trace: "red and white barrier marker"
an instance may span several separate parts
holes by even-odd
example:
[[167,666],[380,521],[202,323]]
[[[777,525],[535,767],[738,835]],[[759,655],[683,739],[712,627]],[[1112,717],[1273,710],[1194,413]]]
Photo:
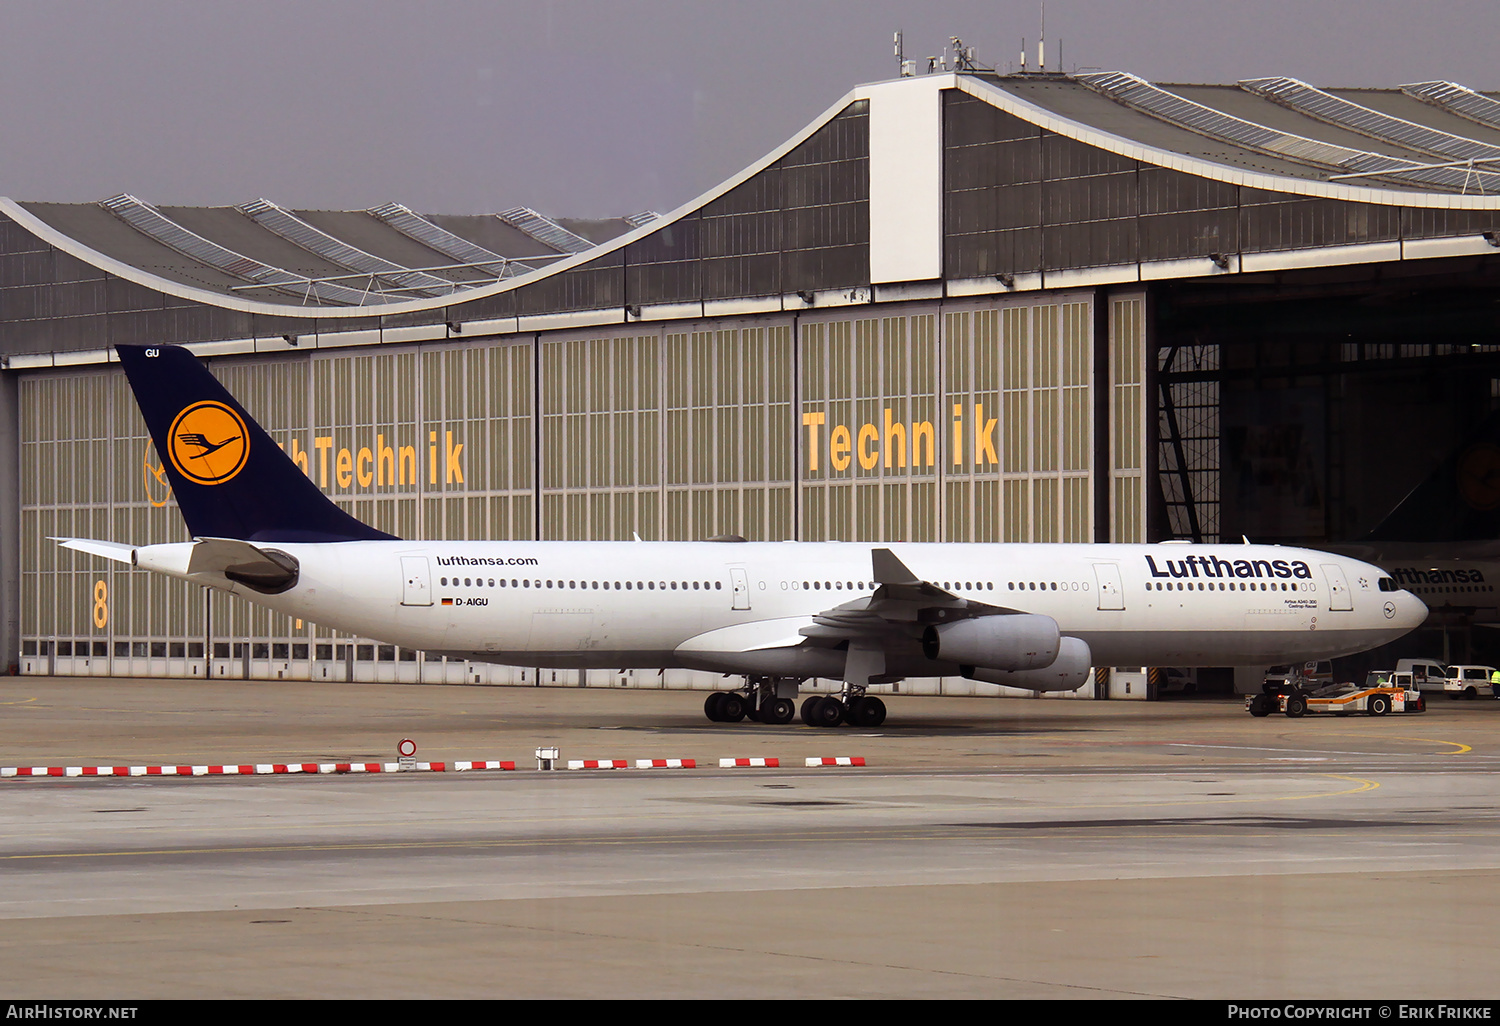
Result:
[[[403,771],[398,763],[309,763],[278,764],[115,766],[55,767],[0,767],[0,777],[124,777],[310,774],[391,773]],[[420,772],[460,772],[474,770],[515,770],[515,762],[492,760],[417,763],[415,769]]]
[[[515,771],[514,761],[484,761],[420,762],[289,763],[201,765],[0,767],[0,777],[190,777],[247,775],[396,773],[403,772],[460,772],[482,770]],[[666,759],[635,759],[632,766],[638,769],[663,768],[697,769],[698,765],[695,759],[670,758]],[[779,758],[774,757],[719,758],[719,768],[755,767],[780,768]],[[566,765],[569,770],[632,768],[630,759],[608,760],[570,760]],[[840,766],[864,767],[867,763],[863,757],[810,757],[805,759],[805,767]]]

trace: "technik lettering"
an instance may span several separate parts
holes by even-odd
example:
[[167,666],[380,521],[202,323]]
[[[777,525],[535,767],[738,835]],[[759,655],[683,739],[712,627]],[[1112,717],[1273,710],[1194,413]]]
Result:
[[[884,408],[880,423],[869,422],[853,425],[829,424],[826,412],[812,411],[802,413],[802,423],[807,433],[806,453],[809,473],[819,473],[825,461],[829,471],[846,472],[855,462],[863,470],[902,468],[933,467],[937,461],[938,430],[932,421],[899,422],[891,408]],[[952,405],[950,458],[953,466],[963,466],[966,456],[976,468],[1000,464],[997,446],[998,417],[986,417],[984,403],[974,403],[968,431],[963,404]]]
[[1312,575],[1308,565],[1301,561],[1275,560],[1225,560],[1215,556],[1207,557],[1192,555],[1183,560],[1164,560],[1166,569],[1159,568],[1151,555],[1144,556],[1154,578],[1243,578],[1311,579]]
[[[324,488],[335,486],[340,489],[365,488],[392,485],[404,486],[418,484],[418,449],[413,445],[400,445],[377,433],[374,447],[335,448],[333,435],[314,436],[312,450],[305,449],[301,439],[293,438],[289,444],[277,443],[302,471]],[[462,462],[464,443],[454,441],[454,431],[445,430],[441,448],[436,430],[429,432],[426,465],[428,485],[438,485],[440,474],[445,484],[465,484]]]

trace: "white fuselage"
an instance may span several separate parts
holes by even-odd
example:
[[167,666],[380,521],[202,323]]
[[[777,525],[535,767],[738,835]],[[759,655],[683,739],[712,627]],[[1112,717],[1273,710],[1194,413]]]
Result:
[[[517,665],[593,668],[670,667],[837,676],[828,652],[809,662],[785,662],[814,615],[874,594],[871,549],[888,548],[920,579],[971,602],[1054,617],[1062,634],[1088,643],[1094,665],[1223,666],[1294,662],[1349,654],[1382,645],[1418,626],[1427,614],[1422,602],[1405,590],[1380,590],[1381,569],[1353,558],[1303,549],[1247,545],[973,544],[359,541],[323,544],[261,543],[294,556],[300,568],[294,588],[269,596],[219,578],[184,574],[186,544],[137,548],[138,565],[230,589],[246,599],[331,628],[411,648]],[[914,654],[916,640],[897,638],[890,672],[914,676],[952,673],[952,668]]]

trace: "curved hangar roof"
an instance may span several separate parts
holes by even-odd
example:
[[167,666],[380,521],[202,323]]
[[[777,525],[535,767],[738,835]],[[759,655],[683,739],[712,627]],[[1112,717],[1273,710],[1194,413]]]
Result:
[[625,218],[584,220],[551,219],[525,206],[482,216],[421,215],[396,202],[362,211],[291,210],[264,198],[231,207],[158,207],[127,193],[90,204],[0,202],[5,212],[47,240],[108,271],[129,267],[169,284],[212,293],[193,297],[213,304],[215,295],[293,306],[371,307],[424,299],[451,300],[468,290],[520,277],[611,240],[657,218],[653,211]]
[[[945,228],[943,150],[963,143],[944,136],[941,97],[963,96],[1043,131],[1129,160],[1248,190],[1393,208],[1441,210],[1486,224],[1500,205],[1500,100],[1452,82],[1434,81],[1387,89],[1320,89],[1291,78],[1261,78],[1230,85],[1158,85],[1124,72],[1007,75],[955,71],[858,86],[786,143],[734,177],[664,217],[648,212],[617,220],[554,221],[524,207],[486,216],[424,216],[396,203],[359,212],[293,211],[263,199],[231,208],[156,207],[124,193],[96,204],[19,203],[0,198],[0,212],[44,241],[98,268],[170,295],[243,312],[319,318],[442,310],[542,281],[593,268],[621,270],[631,254],[673,247],[673,226],[734,207],[763,171],[827,157],[799,157],[853,110],[867,117],[867,186],[854,185],[845,199],[869,205],[863,221],[844,232],[868,240],[868,284],[919,281],[954,275],[941,258]],[[989,184],[1007,185],[1005,168],[993,167]],[[598,297],[588,307],[617,305]]]

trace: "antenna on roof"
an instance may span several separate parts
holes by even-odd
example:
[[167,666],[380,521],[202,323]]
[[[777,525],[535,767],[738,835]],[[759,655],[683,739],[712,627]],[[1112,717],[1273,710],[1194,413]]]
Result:
[[901,44],[901,32],[895,34],[895,67],[900,78],[909,78],[916,74],[916,60],[906,60],[906,51]]
[[955,52],[955,71],[970,71],[979,70],[974,60],[975,54],[974,46],[965,46],[960,37],[954,36],[949,38]]
[[1045,61],[1045,3],[1044,0],[1040,5],[1041,14],[1040,17],[1041,22],[1038,52],[1038,72],[1045,72],[1046,68]]
[[1021,42],[1021,51],[1020,72],[1024,75],[1027,71],[1027,65],[1026,44],[1024,36]]

